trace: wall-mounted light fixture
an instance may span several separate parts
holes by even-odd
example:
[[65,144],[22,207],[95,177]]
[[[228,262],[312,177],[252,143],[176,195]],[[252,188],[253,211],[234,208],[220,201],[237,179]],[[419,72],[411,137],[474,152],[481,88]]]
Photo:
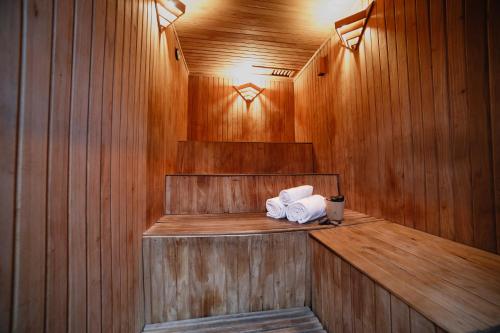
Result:
[[264,89],[265,88],[261,88],[256,85],[252,83],[247,83],[237,86],[233,86],[234,88],[243,99],[249,103],[251,103]]
[[319,59],[319,64],[317,76],[323,76],[327,74],[328,72],[328,56],[324,55],[326,56],[321,56]]
[[335,29],[340,39],[341,44],[345,47],[351,50],[356,50],[360,42],[365,29],[373,7],[375,1],[372,1],[366,8],[358,12],[347,17],[341,19],[335,22]]
[[156,6],[159,25],[163,29],[167,27],[185,13],[186,8],[185,4],[178,0],[156,0]]

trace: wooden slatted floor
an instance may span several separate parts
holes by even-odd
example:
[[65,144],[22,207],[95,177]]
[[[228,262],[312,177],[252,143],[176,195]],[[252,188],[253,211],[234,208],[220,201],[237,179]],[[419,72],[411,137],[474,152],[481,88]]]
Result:
[[175,321],[164,323],[146,325],[143,332],[168,333],[178,332],[189,333],[231,333],[242,332],[249,333],[257,332],[280,333],[326,333],[318,319],[310,309],[306,307],[266,311],[237,314],[209,317],[194,319]]
[[[219,235],[233,235],[295,231],[322,229],[332,227],[327,225],[319,225],[317,221],[304,224],[299,224],[282,219],[278,220],[266,217],[265,213],[239,213],[237,214],[210,214],[188,215],[166,215],[145,232],[143,236],[164,236]],[[342,226],[348,226],[363,223],[380,221],[380,220],[358,212],[347,210],[345,212],[345,219]]]

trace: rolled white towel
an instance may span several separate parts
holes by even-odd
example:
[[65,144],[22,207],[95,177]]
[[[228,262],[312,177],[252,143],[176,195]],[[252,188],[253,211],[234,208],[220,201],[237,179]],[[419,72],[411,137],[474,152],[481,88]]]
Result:
[[326,204],[323,196],[319,195],[315,195],[305,198],[301,199],[293,203],[286,207],[286,215],[288,220],[300,223],[305,223],[312,220],[322,217],[326,214]]
[[273,218],[278,219],[286,217],[285,207],[278,197],[275,197],[267,200],[266,202],[267,216]]
[[301,199],[312,195],[313,191],[313,186],[309,185],[302,185],[304,186],[300,186],[283,190],[279,193],[279,198],[284,205],[286,206],[296,201]]

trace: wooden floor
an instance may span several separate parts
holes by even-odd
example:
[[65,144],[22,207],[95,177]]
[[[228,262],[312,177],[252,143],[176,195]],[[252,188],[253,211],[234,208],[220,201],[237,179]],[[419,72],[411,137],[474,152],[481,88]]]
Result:
[[[396,224],[382,221],[329,230],[319,230],[311,232],[311,236],[362,273],[400,299],[411,308],[416,310],[439,327],[451,332],[469,332],[494,328],[500,331],[500,256],[441,238]],[[330,269],[321,263],[320,270]],[[406,321],[408,316],[401,317]],[[341,285],[344,286],[343,275]]]
[[[229,235],[266,233],[307,230],[323,229],[333,227],[328,225],[319,225],[317,221],[313,221],[305,224],[301,224],[290,222],[285,219],[278,220],[266,217],[265,213],[239,213],[237,214],[212,214],[190,215],[165,215],[149,229],[144,234],[144,236],[164,236],[217,235]],[[379,220],[357,212],[345,210],[345,219],[342,226],[354,225],[362,223],[379,221]]]
[[212,332],[222,333],[249,332],[290,333],[325,333],[318,319],[310,309],[306,307],[297,308],[267,311],[227,315],[177,321],[165,323],[146,325],[143,332],[168,333],[178,332],[191,333]]

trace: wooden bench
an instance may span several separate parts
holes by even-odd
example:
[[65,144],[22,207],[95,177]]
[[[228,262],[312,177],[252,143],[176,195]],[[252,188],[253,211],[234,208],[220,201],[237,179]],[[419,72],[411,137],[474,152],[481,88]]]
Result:
[[[181,215],[163,217],[144,234],[143,242],[145,301],[145,318],[147,324],[210,316],[305,306],[310,306],[310,270],[308,240],[308,231],[330,227],[319,225],[315,222],[302,225],[286,221],[267,218],[264,213],[241,213],[235,214]],[[345,225],[371,222],[375,219],[359,213],[347,211]]]
[[311,232],[312,308],[329,332],[355,331],[378,332],[429,332],[446,331],[453,332],[500,331],[500,256],[385,221],[355,225],[349,227],[315,231]]

